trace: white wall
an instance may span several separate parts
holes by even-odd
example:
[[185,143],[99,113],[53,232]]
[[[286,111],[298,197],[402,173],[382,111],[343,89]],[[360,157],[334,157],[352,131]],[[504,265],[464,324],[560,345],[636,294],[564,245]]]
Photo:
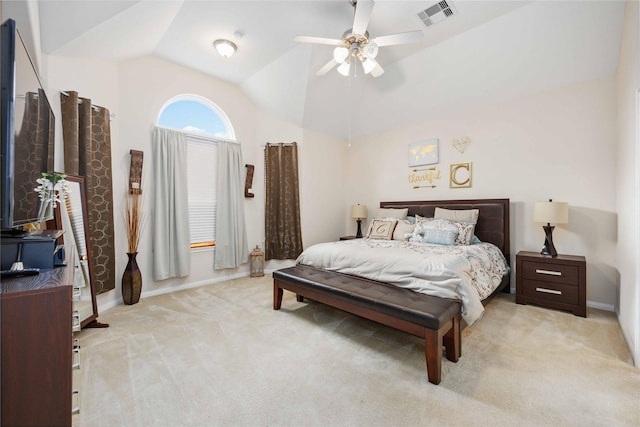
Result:
[[638,1],[627,1],[619,58],[617,96],[618,94],[618,147],[616,183],[616,205],[619,216],[617,235],[618,239],[617,256],[620,275],[620,296],[619,319],[625,337],[635,358],[635,365],[640,367],[640,274],[639,270],[640,248],[640,182],[638,171],[640,164],[640,152],[638,148],[640,141],[640,9]]
[[[254,198],[244,199],[249,249],[264,242],[264,180],[263,145],[267,142],[299,142],[301,199],[301,216],[304,243],[308,245],[341,234],[343,227],[342,206],[343,193],[329,189],[339,189],[344,166],[341,153],[345,144],[340,140],[304,130],[283,119],[256,108],[238,87],[153,56],[144,57],[120,63],[80,60],[64,57],[48,56],[49,91],[57,97],[60,90],[77,90],[81,95],[92,99],[94,103],[109,108],[115,115],[112,121],[112,154],[117,281],[115,291],[98,296],[101,310],[121,302],[119,279],[127,262],[123,214],[129,167],[129,150],[134,149],[144,151],[143,182],[144,203],[148,212],[152,203],[150,197],[153,184],[150,179],[151,157],[151,128],[165,102],[177,94],[191,93],[206,97],[218,105],[228,116],[242,145],[244,163],[256,165],[252,190]],[[140,243],[138,259],[143,278],[143,297],[174,290],[248,275],[248,265],[235,269],[213,271],[213,250],[192,250],[191,276],[156,282],[152,280],[152,255],[153,241],[149,222]],[[60,132],[58,140],[56,163],[62,171],[62,136]],[[292,262],[271,261],[265,266],[268,271]],[[59,99],[54,98],[54,103],[59,111]]]
[[[543,226],[532,221],[533,202],[549,199],[568,202],[570,206],[569,224],[557,226],[554,233],[554,242],[559,253],[581,255],[587,258],[587,298],[590,304],[611,310],[619,304],[619,286],[615,261],[616,235],[615,188],[616,124],[615,105],[615,78],[601,79],[521,98],[472,111],[461,110],[457,115],[431,119],[408,127],[363,138],[352,143],[347,186],[352,200],[357,200],[375,208],[380,200],[413,200],[491,198],[509,198],[511,202],[511,241],[512,257],[519,250],[540,251],[544,239]],[[409,181],[408,144],[431,138],[440,139],[440,162],[437,166],[442,176],[434,188],[413,189]],[[449,164],[472,161],[472,188],[449,189]],[[452,139],[465,137],[472,139],[468,149],[461,155],[452,145]]]
[[2,23],[7,19],[13,19],[16,23],[19,32],[30,54],[35,66],[39,73],[41,78],[44,78],[43,74],[42,57],[41,48],[39,11],[37,2],[24,0],[18,1],[0,1],[0,23]]

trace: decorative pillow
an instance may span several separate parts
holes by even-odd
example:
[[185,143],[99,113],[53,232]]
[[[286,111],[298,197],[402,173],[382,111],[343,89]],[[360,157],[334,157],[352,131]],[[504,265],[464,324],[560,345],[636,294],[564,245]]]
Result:
[[416,223],[419,223],[427,221],[431,221],[435,218],[431,217],[424,217],[416,214],[415,216],[416,220]]
[[432,229],[426,229],[422,241],[426,243],[430,243],[450,246],[455,244],[456,239],[458,235],[458,230]]
[[458,229],[451,221],[444,219],[437,219],[420,217],[415,229],[409,241],[414,242],[422,242],[444,244],[448,244],[439,242],[447,242],[451,237],[451,233],[437,233],[440,232],[452,232],[454,241],[458,233]]
[[390,218],[392,217],[386,218],[376,218],[378,217],[374,218],[369,222],[366,233],[365,234],[367,238],[371,232],[375,219],[376,220],[383,221],[396,222],[400,221],[396,218]]
[[422,242],[424,237],[424,230],[421,223],[417,223],[415,226],[411,236],[409,238],[409,242]]
[[414,216],[408,216],[407,215],[406,220],[413,224],[417,223],[416,222],[416,217]]
[[415,224],[414,224],[407,220],[399,220],[396,225],[395,229],[393,233],[393,240],[402,240],[406,241],[410,238],[415,228]]
[[481,243],[483,242],[474,234],[472,242],[472,244],[476,244]]
[[391,240],[398,220],[384,220],[374,219],[367,237],[371,239],[378,239]]
[[475,224],[467,222],[450,221],[458,230],[458,234],[456,240],[456,244],[465,245],[470,245],[472,242],[474,236]]
[[479,209],[459,210],[453,210],[436,207],[434,214],[434,218],[450,219],[451,221],[464,222],[476,224],[479,216]]
[[376,218],[387,218],[406,219],[408,211],[408,208],[378,208],[374,216],[374,220]]

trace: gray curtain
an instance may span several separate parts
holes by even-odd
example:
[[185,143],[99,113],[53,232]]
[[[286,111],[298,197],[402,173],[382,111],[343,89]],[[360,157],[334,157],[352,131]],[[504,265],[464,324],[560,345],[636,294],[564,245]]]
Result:
[[153,268],[154,280],[161,280],[176,277],[188,276],[190,272],[190,242],[188,200],[187,161],[187,142],[185,134],[174,130],[154,127],[153,132],[152,150],[153,164],[154,214],[153,229]]
[[235,268],[248,261],[248,249],[244,211],[244,185],[243,180],[244,164],[242,160],[241,146],[237,143],[218,141],[217,146],[218,163],[217,168],[216,240],[214,269]]
[[64,172],[70,174],[84,177],[85,185],[89,234],[88,238],[91,264],[93,269],[96,295],[115,288],[115,255],[112,174],[110,128],[110,115],[108,109],[94,105],[89,98],[80,98],[75,91],[60,92],[64,147]]
[[265,219],[265,259],[296,259],[303,249],[301,230],[298,167],[297,144],[294,142],[290,144],[268,144],[265,148],[265,178],[266,196]]

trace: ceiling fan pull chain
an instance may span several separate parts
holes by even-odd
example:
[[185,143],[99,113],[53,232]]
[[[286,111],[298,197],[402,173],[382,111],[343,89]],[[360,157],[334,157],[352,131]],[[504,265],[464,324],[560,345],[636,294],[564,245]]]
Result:
[[347,108],[348,128],[348,148],[351,148],[351,77],[349,74],[348,79],[348,94]]

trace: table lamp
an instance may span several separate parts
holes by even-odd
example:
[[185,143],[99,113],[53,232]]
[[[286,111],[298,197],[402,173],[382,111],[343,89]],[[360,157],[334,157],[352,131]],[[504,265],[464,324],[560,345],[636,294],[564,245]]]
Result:
[[536,202],[534,205],[534,212],[533,216],[535,222],[548,223],[543,227],[545,234],[545,240],[544,245],[540,253],[546,256],[557,257],[557,252],[552,241],[552,232],[555,227],[550,224],[563,224],[568,223],[568,203],[564,202],[554,202],[550,198],[548,202]]
[[351,210],[351,215],[353,219],[356,219],[357,223],[357,231],[356,238],[363,238],[361,227],[362,218],[363,219],[367,217],[367,207],[363,205],[358,204],[356,205],[352,205]]

